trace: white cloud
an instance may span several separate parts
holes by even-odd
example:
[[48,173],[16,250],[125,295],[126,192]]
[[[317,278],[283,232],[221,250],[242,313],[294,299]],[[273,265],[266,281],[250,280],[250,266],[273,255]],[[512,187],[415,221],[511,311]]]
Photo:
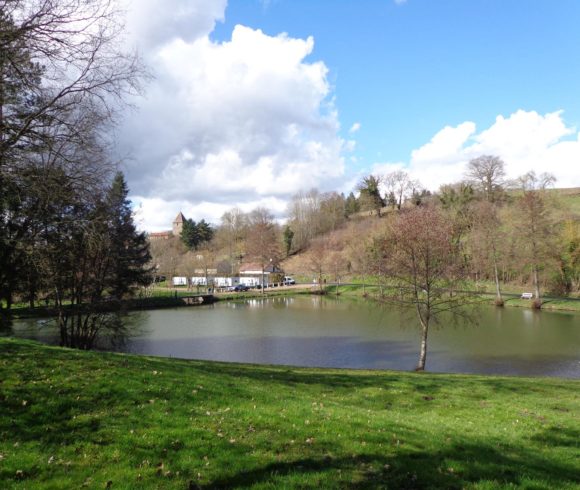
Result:
[[357,132],[361,129],[361,123],[359,122],[355,122],[351,127],[349,130],[349,134],[353,134]]
[[128,14],[128,27],[131,37],[143,48],[148,49],[179,38],[187,42],[191,42],[209,35],[214,29],[216,21],[223,21],[227,0],[124,0]]
[[473,158],[485,154],[497,155],[504,160],[509,178],[514,178],[532,170],[538,173],[549,172],[555,174],[558,187],[571,187],[580,186],[580,135],[576,128],[566,126],[562,111],[541,115],[534,111],[519,110],[508,117],[498,116],[492,126],[478,133],[474,122],[466,122],[454,127],[447,126],[437,133],[429,142],[412,152],[409,163],[405,165],[398,163],[384,163],[375,165],[374,171],[384,174],[394,170],[404,168],[430,190],[436,190],[441,184],[459,181],[463,178],[467,162]]
[[207,213],[206,219],[236,204],[261,203],[273,198],[275,206],[299,190],[315,186],[325,189],[337,188],[345,171],[344,154],[354,149],[354,142],[342,140],[338,135],[339,124],[327,76],[328,69],[322,61],[306,61],[314,49],[314,39],[294,39],[283,33],[274,37],[241,25],[235,27],[228,42],[215,42],[209,36],[217,20],[223,19],[225,2],[172,0],[159,7],[159,0],[146,0],[140,13],[132,17],[138,39],[147,38],[146,57],[155,71],[155,79],[148,89],[146,99],[138,101],[139,111],[129,119],[122,130],[123,149],[134,154],[134,161],[127,164],[127,175],[132,192],[142,204],[143,228],[156,229],[161,202],[173,211],[165,213],[171,220],[177,205],[194,214]]

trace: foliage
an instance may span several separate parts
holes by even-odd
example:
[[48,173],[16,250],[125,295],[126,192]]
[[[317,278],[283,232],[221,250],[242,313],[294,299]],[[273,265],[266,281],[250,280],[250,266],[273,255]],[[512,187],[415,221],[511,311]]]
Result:
[[350,192],[345,201],[345,216],[348,217],[359,212],[360,210],[360,204],[353,192]]
[[185,246],[190,250],[196,250],[201,246],[211,241],[214,235],[214,231],[210,224],[209,224],[203,219],[197,223],[192,219],[185,219],[180,237]]
[[283,241],[284,243],[286,256],[288,256],[289,255],[292,248],[292,243],[294,235],[294,233],[290,226],[286,225],[284,229],[283,236]]
[[375,211],[380,218],[380,211],[384,205],[384,201],[381,196],[380,189],[381,180],[380,176],[371,175],[364,177],[357,187],[360,194],[359,200],[362,211],[363,210]]

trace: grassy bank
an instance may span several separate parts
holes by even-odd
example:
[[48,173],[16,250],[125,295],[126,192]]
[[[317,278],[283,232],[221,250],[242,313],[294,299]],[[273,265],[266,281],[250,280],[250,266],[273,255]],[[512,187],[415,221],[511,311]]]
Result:
[[[352,283],[350,284],[340,285],[338,289],[340,295],[359,297],[367,296],[371,298],[380,298],[380,288],[377,286],[367,286],[363,287],[362,283]],[[580,299],[576,298],[563,298],[547,296],[543,298],[542,309],[551,310],[580,311]],[[509,291],[503,292],[504,306],[509,307],[532,308],[532,300],[521,300],[521,292]],[[485,294],[481,294],[477,297],[485,304],[494,305],[495,299],[495,294],[484,290]],[[327,294],[332,295],[336,293],[336,285],[330,285],[325,288]]]
[[223,364],[64,350],[25,341],[0,339],[0,488],[234,488],[238,487],[279,488],[577,488],[580,483],[579,441],[580,381],[307,369]]

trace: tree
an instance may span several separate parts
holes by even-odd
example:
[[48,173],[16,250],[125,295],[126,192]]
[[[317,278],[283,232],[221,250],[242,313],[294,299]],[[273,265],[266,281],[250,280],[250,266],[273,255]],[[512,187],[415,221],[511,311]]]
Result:
[[[249,223],[246,244],[246,251],[248,256],[257,262],[261,269],[262,273],[262,286],[264,285],[264,275],[266,267],[271,264],[276,266],[280,257],[279,236],[274,221],[273,215],[266,208],[257,208],[249,213],[248,220]],[[264,288],[262,287],[262,293],[264,293]]]
[[471,249],[472,253],[484,267],[493,271],[493,276],[496,292],[496,297],[495,302],[496,306],[503,306],[504,303],[501,291],[499,269],[499,264],[501,256],[501,243],[505,237],[497,207],[494,203],[486,201],[481,201],[475,206],[473,212],[473,224],[470,236]]
[[360,204],[355,196],[353,192],[350,192],[346,199],[345,204],[345,216],[347,217],[357,213],[360,211]]
[[[4,155],[9,149],[29,147],[45,141],[43,129],[55,121],[66,121],[65,115],[81,106],[86,108],[90,105],[98,112],[113,115],[125,96],[140,92],[140,82],[146,74],[135,52],[127,51],[121,40],[124,30],[123,22],[124,16],[115,2],[108,0],[70,0],[50,1],[28,0],[0,0],[0,103],[0,154]],[[28,102],[28,109],[24,112],[20,111],[22,98]],[[69,134],[76,131],[69,119],[67,125]]]
[[316,281],[318,285],[319,293],[323,295],[323,281],[327,268],[327,263],[329,251],[329,243],[327,237],[320,237],[312,241],[308,254],[307,267],[316,277]]
[[452,225],[452,231],[455,242],[459,244],[472,225],[473,220],[472,205],[474,198],[474,192],[473,188],[469,183],[461,182],[462,183],[441,186],[438,195],[439,201],[443,209],[446,213]]
[[387,188],[387,195],[393,194],[396,201],[397,209],[401,210],[403,200],[414,187],[418,187],[418,184],[413,181],[408,174],[408,173],[402,170],[399,170],[388,173],[383,180]]
[[144,232],[139,233],[136,229],[131,208],[131,204],[127,197],[129,191],[123,173],[117,171],[106,197],[106,209],[110,238],[110,250],[108,256],[112,264],[110,276],[110,292],[113,297],[121,299],[132,291],[135,286],[144,286],[152,282],[151,271],[147,266],[151,259],[148,242]]
[[284,229],[283,236],[283,241],[284,243],[286,256],[289,256],[290,252],[292,248],[292,242],[294,235],[294,233],[290,227],[290,226],[286,225]]
[[428,332],[433,323],[437,322],[439,316],[444,312],[458,313],[469,301],[469,297],[455,291],[466,275],[457,245],[451,239],[451,226],[439,210],[431,206],[421,206],[397,215],[389,225],[387,233],[383,239],[382,247],[385,252],[383,256],[387,273],[399,290],[387,297],[388,301],[411,306],[415,309],[421,328],[421,339],[419,359],[416,370],[424,370],[426,363]]
[[[114,117],[125,95],[138,93],[140,81],[145,74],[136,55],[126,51],[120,40],[123,31],[122,18],[114,2],[107,0],[62,0],[55,2],[32,0],[0,0],[0,197],[0,294],[10,306],[12,294],[17,290],[26,288],[31,304],[42,282],[35,264],[40,258],[39,250],[35,250],[39,237],[51,221],[63,219],[57,196],[46,195],[43,179],[55,183],[51,193],[64,188],[74,197],[95,195],[103,191],[101,183],[109,180],[112,165],[107,155],[107,131],[114,122]],[[76,226],[84,226],[85,217],[76,222]],[[74,207],[78,212],[81,208],[73,198]]]
[[243,242],[246,235],[247,227],[247,216],[238,208],[234,207],[222,215],[220,225],[215,233],[216,240],[222,247],[226,247],[228,251],[230,266],[230,272],[233,276],[236,265],[243,255]]
[[320,222],[321,196],[317,189],[312,189],[307,192],[300,192],[293,196],[288,206],[288,212],[289,224],[294,232],[294,236],[293,241],[295,250],[300,251],[307,247],[311,240],[319,234],[321,229]]
[[364,177],[357,187],[360,194],[359,200],[361,205],[361,209],[366,210],[375,211],[380,218],[381,210],[384,205],[384,201],[381,196],[380,190],[381,180],[380,176],[371,175]]
[[485,199],[489,202],[498,202],[503,196],[505,181],[505,164],[498,156],[482,155],[480,157],[470,160],[467,167],[466,177],[475,189],[482,193]]
[[214,232],[211,226],[203,219],[198,223],[191,219],[185,219],[180,237],[185,246],[190,250],[195,250],[204,243],[211,241],[214,235]]
[[515,206],[517,217],[514,228],[519,242],[519,252],[524,262],[531,270],[535,298],[534,303],[535,308],[541,308],[542,303],[540,285],[540,276],[547,263],[553,260],[556,247],[554,242],[557,235],[546,191],[555,181],[555,176],[545,173],[538,176],[532,171],[522,176],[518,180],[521,192]]

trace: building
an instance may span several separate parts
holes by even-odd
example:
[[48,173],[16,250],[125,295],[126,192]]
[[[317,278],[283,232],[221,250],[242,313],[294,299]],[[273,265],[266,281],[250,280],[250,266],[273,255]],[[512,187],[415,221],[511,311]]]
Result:
[[183,224],[186,219],[182,213],[183,212],[179,212],[173,222],[172,232],[174,236],[180,236],[183,229]]
[[266,265],[263,270],[259,263],[247,263],[240,266],[240,283],[245,284],[250,286],[254,286],[262,283],[266,286],[281,282],[284,272],[278,266],[271,264]]
[[186,219],[182,212],[179,212],[172,224],[172,230],[168,230],[160,232],[155,232],[149,233],[149,239],[154,240],[168,239],[174,236],[180,237],[183,228],[183,224]]

